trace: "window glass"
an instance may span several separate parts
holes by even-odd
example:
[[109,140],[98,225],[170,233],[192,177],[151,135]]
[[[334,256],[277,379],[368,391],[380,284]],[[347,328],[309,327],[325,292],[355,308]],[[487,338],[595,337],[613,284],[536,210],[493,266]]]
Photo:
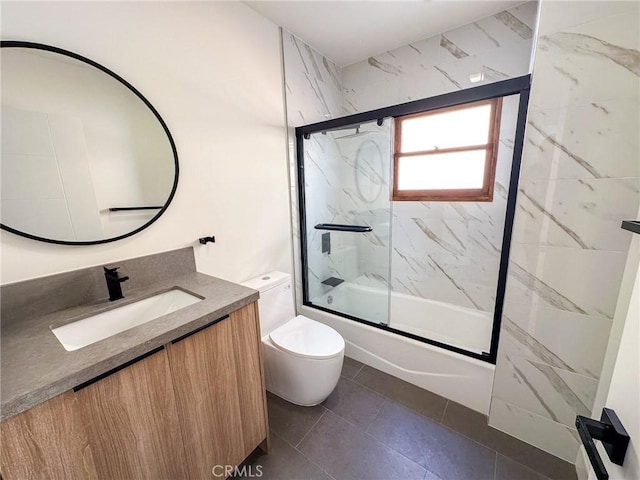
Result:
[[469,146],[486,145],[489,141],[489,137],[491,121],[491,104],[485,104],[476,107],[456,109],[442,113],[433,113],[403,120],[402,123],[400,148],[403,153]]
[[498,98],[395,118],[395,136],[393,200],[410,201],[492,201],[499,136],[502,99]]
[[483,185],[486,154],[485,149],[437,154],[402,157],[399,162],[398,175],[398,190],[432,190],[455,189],[481,189]]

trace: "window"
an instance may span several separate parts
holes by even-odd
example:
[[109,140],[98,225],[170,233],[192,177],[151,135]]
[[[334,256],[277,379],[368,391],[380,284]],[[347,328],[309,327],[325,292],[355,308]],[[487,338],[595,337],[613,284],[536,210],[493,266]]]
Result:
[[497,98],[395,118],[395,141],[393,201],[492,201],[498,146],[500,118],[502,99]]

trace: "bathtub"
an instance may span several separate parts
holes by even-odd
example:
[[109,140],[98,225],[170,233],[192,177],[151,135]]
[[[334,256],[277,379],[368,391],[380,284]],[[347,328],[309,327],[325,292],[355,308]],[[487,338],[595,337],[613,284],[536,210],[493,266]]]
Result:
[[[346,355],[364,363],[482,413],[488,416],[495,367],[488,363],[345,318],[307,306],[299,306],[299,313],[329,325],[341,333],[346,343]],[[487,351],[492,325],[492,314],[440,302],[392,292],[391,301],[390,327],[478,353]],[[313,300],[313,304],[326,308],[336,309],[373,322],[387,323],[389,308],[388,292],[382,289],[346,282]]]

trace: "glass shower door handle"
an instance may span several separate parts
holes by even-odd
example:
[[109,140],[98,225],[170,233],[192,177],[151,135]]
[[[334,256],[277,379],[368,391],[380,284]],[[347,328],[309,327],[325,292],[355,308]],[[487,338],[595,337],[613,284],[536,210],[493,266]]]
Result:
[[372,227],[364,225],[356,225],[336,224],[322,223],[317,225],[313,228],[320,230],[340,231],[347,232],[351,232],[364,233],[372,231]]

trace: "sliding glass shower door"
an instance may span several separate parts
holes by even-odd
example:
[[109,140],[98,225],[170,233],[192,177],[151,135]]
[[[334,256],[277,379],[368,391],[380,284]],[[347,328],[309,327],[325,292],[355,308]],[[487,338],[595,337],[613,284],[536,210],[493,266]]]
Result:
[[389,321],[390,224],[391,204],[389,196],[392,121],[386,119],[307,135],[303,142],[303,161],[299,166],[299,178],[304,180],[301,199],[304,203],[301,228],[305,261],[303,277],[305,284],[305,303],[355,318],[386,325]]
[[[524,77],[479,87],[472,92],[462,91],[296,128],[302,251],[303,305],[356,320],[390,332],[488,362],[495,362],[504,300],[510,244],[526,118],[529,78]],[[475,155],[469,164],[469,151]]]

